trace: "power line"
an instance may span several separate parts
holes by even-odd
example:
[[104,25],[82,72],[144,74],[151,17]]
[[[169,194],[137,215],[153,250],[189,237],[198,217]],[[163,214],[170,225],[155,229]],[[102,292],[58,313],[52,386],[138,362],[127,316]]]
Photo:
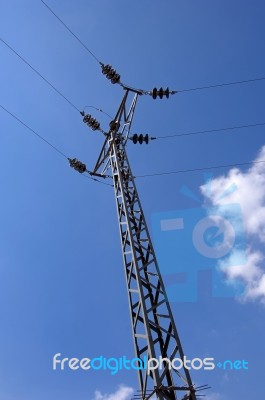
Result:
[[[243,166],[255,164],[265,163],[265,160],[258,160],[260,161],[255,161],[240,163],[211,166],[203,167],[190,169],[165,172],[149,174],[135,176],[135,178],[141,178],[159,176],[178,174],[185,173],[203,171],[223,168],[227,168]],[[39,134],[28,125],[15,115],[4,107],[4,106],[0,104],[0,107],[8,114],[18,122],[25,127],[40,139],[52,148],[59,154],[68,160],[70,159],[60,150],[42,136]],[[112,184],[106,183],[99,180],[90,176],[86,175],[87,178],[102,184],[110,186],[114,186]]]
[[134,89],[130,87],[123,84],[120,84],[126,89],[128,89],[140,93],[138,94],[150,95],[155,99],[159,96],[161,100],[165,95],[168,99],[169,95],[174,95],[180,93],[202,90],[203,90],[229,86],[243,84],[256,82],[265,80],[265,77],[259,77],[257,78],[253,78],[239,81],[227,82],[220,83],[216,84],[191,88],[176,90],[169,90],[169,88],[165,89],[165,91],[162,87],[158,90],[159,89],[155,88],[151,91],[144,90],[140,89]]
[[187,136],[203,134],[210,133],[215,133],[225,131],[241,129],[245,129],[255,127],[264,126],[265,124],[265,122],[260,122],[262,123],[257,123],[253,124],[243,125],[228,127],[221,128],[215,129],[198,131],[194,131],[182,133],[156,137],[156,139],[167,139],[176,137],[180,137]]
[[[177,90],[171,91],[174,93],[181,93],[193,91],[203,90],[216,88],[221,87],[236,85],[243,84],[260,81],[265,80],[265,77],[259,77],[257,78],[253,78],[245,80],[229,82],[225,82],[223,83],[197,87]],[[47,8],[63,25],[69,32],[85,49],[101,66],[102,64],[100,61],[96,56],[81,40],[62,20],[45,2],[46,1],[42,0],[41,1]],[[138,91],[142,93],[143,94],[150,94],[151,92],[144,90],[139,89]],[[122,86],[129,87],[127,86],[122,84]],[[136,89],[130,88],[134,91]]]
[[72,30],[65,24],[51,8],[42,0],[41,1],[54,16],[59,20],[68,31],[83,47],[87,52],[89,52],[92,57],[100,64],[100,61],[92,51],[86,46]]
[[217,84],[205,86],[191,88],[178,90],[176,92],[178,93],[194,91],[201,90],[210,89],[220,87],[235,85],[243,84],[253,82],[265,80],[265,77],[258,77],[260,78],[256,78],[238,81],[228,82]]
[[181,170],[167,172],[148,174],[135,176],[135,178],[141,178],[158,176],[169,175],[185,173],[202,171],[209,170],[224,168],[228,168],[235,167],[244,166],[248,165],[255,164],[265,163],[265,160],[258,160],[260,161],[255,161],[239,163],[222,165],[204,167],[191,169]]
[[[257,78],[253,78],[239,81],[227,82],[217,84],[202,86],[191,88],[176,90],[171,91],[171,94],[182,93],[186,92],[203,90],[216,88],[221,87],[236,85],[243,84],[260,81],[265,80],[265,77],[259,77]],[[102,66],[102,64],[98,58],[96,56],[81,40],[62,20],[45,2],[46,1],[42,0],[41,1],[47,8],[63,25],[76,40],[84,47],[87,52],[89,52],[92,57]],[[140,89],[137,89],[138,93],[149,95],[153,93],[152,92]],[[129,88],[127,85],[121,84],[124,88]],[[135,91],[136,89],[132,88],[129,89]]]
[[16,56],[17,56],[29,67],[43,80],[55,91],[71,105],[75,110],[79,112],[80,110],[64,95],[49,81],[39,72],[24,58],[16,51],[5,41],[1,38],[0,39]]
[[104,114],[110,118],[113,119],[113,117],[109,114],[103,110],[94,106],[88,105],[86,106],[84,106],[83,109],[84,111],[88,106],[88,108],[92,108],[95,109],[100,112]]
[[[63,157],[68,160],[69,160],[69,157],[68,157],[60,150],[42,136],[39,134],[33,129],[19,118],[14,114],[8,110],[2,105],[0,103],[0,107],[8,114],[18,122],[25,127],[40,139],[45,143],[48,145],[55,151]],[[110,186],[112,186],[112,184],[106,183],[99,180],[88,175],[81,175],[84,176],[87,178],[97,182],[98,183]]]
[[86,175],[82,175],[83,177],[91,179],[96,182],[109,186],[113,187],[113,184],[107,183],[99,180],[95,178],[93,178],[90,176]]
[[7,113],[14,118],[14,119],[25,127],[40,139],[47,144],[52,148],[58,153],[65,158],[68,159],[68,158],[65,154],[52,144],[39,134],[28,125],[25,123],[15,115],[0,104],[0,107]]
[[[1,38],[0,39],[17,57],[18,57],[29,67],[43,80],[58,94],[72,106],[76,111],[80,112],[80,110],[64,95],[47,79],[35,68],[11,46],[5,41]],[[94,106],[88,105],[90,106],[85,106],[88,107],[93,108],[98,111],[106,115],[111,118],[111,116],[103,110],[100,108]]]
[[[123,87],[126,88],[130,89],[134,91],[138,91],[140,94],[151,95],[155,100],[158,96],[162,99],[165,95],[168,99],[169,95],[172,95],[187,92],[203,90],[216,88],[221,87],[236,85],[250,83],[261,81],[265,80],[265,77],[259,77],[257,78],[253,78],[245,80],[229,82],[226,82],[204,86],[197,87],[184,89],[176,90],[169,90],[169,87],[165,90],[161,89],[157,90],[157,88],[155,88],[151,91],[144,90],[140,89],[138,90],[134,89],[122,84]],[[162,92],[159,94],[160,90]]]

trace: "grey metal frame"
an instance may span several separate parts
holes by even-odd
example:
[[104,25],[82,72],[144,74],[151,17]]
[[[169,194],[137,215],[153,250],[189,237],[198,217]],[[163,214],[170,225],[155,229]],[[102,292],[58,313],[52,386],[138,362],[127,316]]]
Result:
[[[116,126],[109,131],[94,170],[95,175],[99,172],[104,175],[111,167],[116,202],[122,249],[134,343],[136,357],[143,361],[160,357],[172,360],[176,358],[184,359],[184,355],[172,313],[156,258],[154,250],[126,152],[126,144],[130,130],[139,93],[135,92],[128,112],[126,112],[126,105],[131,89],[127,89],[115,118]],[[173,400],[178,399],[196,400],[196,391],[192,383],[189,371],[184,367],[178,370],[169,368],[169,363],[165,360],[161,363],[162,368],[153,370],[149,375],[145,369],[139,369],[138,374],[140,389],[139,394],[134,398],[147,400],[155,396],[159,399]],[[185,391],[184,396],[179,397],[179,391]]]

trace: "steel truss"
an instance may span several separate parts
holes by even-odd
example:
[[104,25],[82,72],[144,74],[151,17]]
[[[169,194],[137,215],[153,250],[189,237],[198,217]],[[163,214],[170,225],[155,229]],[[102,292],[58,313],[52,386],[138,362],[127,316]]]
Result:
[[145,369],[139,369],[138,374],[140,389],[136,398],[147,400],[152,398],[172,400],[179,399],[196,400],[196,391],[192,383],[189,371],[184,367],[178,369],[170,369],[168,360],[179,358],[184,361],[184,354],[169,303],[167,299],[165,288],[158,265],[132,172],[129,163],[126,151],[126,146],[138,97],[140,93],[135,91],[131,104],[127,113],[126,107],[131,89],[126,89],[115,119],[111,122],[109,131],[106,135],[104,144],[94,170],[94,174],[106,175],[111,168],[117,209],[126,281],[136,358],[139,358],[139,368],[152,358],[158,359],[162,358],[160,367],[149,372]]

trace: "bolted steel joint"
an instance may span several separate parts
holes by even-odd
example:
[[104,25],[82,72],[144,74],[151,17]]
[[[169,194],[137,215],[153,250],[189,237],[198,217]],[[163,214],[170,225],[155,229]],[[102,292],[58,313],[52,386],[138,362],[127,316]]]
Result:
[[109,125],[112,132],[113,131],[118,131],[120,126],[120,123],[117,121],[113,121],[115,120],[111,121]]

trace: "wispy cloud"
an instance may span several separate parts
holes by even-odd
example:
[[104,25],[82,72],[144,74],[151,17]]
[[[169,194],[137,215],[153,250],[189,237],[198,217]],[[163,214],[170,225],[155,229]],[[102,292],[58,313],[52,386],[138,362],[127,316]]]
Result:
[[100,391],[97,390],[95,393],[94,399],[92,400],[128,400],[131,398],[134,391],[132,387],[124,386],[125,385],[120,385],[117,390],[116,392],[109,394],[104,394]]
[[[265,163],[259,162],[265,159],[265,146],[263,146],[251,167],[245,173],[237,168],[233,168],[225,175],[216,178],[211,181],[211,189],[209,192],[209,185],[205,185],[201,186],[201,191],[207,203],[218,208],[218,206],[223,207],[230,204],[240,204],[242,212],[244,227],[247,243],[247,262],[242,265],[236,265],[236,260],[243,259],[236,247],[228,259],[218,265],[223,270],[229,283],[236,279],[240,279],[245,285],[245,291],[240,300],[259,300],[265,304],[265,279],[264,256],[261,249],[264,247],[265,239]],[[232,267],[226,268],[227,260]],[[236,188],[236,190],[226,190],[229,188]],[[222,193],[226,193],[225,197]]]

